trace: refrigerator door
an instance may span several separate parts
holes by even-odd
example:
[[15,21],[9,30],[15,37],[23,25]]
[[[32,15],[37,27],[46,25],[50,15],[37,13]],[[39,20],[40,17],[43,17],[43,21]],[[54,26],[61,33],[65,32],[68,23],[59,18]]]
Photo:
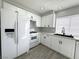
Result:
[[12,59],[16,57],[17,55],[17,46],[15,42],[14,33],[13,31],[13,33],[11,32],[9,33],[5,32],[5,29],[11,28],[9,29],[14,29],[14,23],[16,22],[17,18],[16,19],[17,15],[14,10],[10,10],[5,8],[1,10],[1,38],[2,52],[2,59]]
[[19,8],[18,17],[18,56],[19,56],[24,53],[27,52],[28,52],[29,48],[30,39],[29,35],[30,29],[30,20],[27,19],[26,12],[24,10],[20,9]]

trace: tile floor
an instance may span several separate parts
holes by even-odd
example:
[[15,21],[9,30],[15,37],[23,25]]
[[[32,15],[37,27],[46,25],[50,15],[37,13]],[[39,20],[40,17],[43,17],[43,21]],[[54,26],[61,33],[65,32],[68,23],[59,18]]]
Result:
[[38,46],[30,50],[28,54],[25,53],[25,54],[21,56],[16,58],[17,59],[68,59],[68,58],[52,50],[42,45],[38,45]]

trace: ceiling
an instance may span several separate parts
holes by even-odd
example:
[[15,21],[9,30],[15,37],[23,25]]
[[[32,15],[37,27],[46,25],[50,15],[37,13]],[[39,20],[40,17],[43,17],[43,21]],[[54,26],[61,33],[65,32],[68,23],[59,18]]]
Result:
[[46,12],[50,10],[58,11],[64,9],[74,6],[78,5],[79,4],[79,0],[9,0],[12,1],[16,2],[31,9],[35,11],[36,12],[40,13],[41,14]]

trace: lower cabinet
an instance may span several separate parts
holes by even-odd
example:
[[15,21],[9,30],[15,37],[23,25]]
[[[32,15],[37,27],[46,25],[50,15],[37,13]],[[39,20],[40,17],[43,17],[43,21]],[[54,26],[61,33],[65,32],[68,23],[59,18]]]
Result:
[[45,34],[41,34],[41,39],[40,40],[42,44],[47,45],[45,44],[46,40],[46,35]]
[[41,42],[42,44],[47,46],[47,47],[51,48],[52,44],[52,39],[50,35],[46,34],[42,34],[41,37]]
[[46,44],[49,48],[53,48],[51,47],[52,45],[52,37],[48,34],[47,33],[46,42],[48,44]]
[[61,39],[62,43],[61,45],[61,49],[60,53],[61,53],[66,56],[70,58],[70,59],[74,59],[74,55],[75,47],[75,40],[72,40],[72,38],[68,38],[66,37]]
[[75,47],[75,40],[73,40],[73,38],[64,37],[58,36],[52,36],[52,49],[64,55],[65,56],[66,56],[71,59],[74,59],[74,55]]
[[54,36],[52,36],[52,46],[51,46],[53,50],[58,51],[59,51],[59,42],[58,37]]
[[75,59],[79,59],[79,41],[77,41],[76,44],[76,48]]
[[64,37],[60,36],[52,35],[43,34],[42,36],[41,43],[45,45],[53,50],[57,51],[58,52],[71,59],[74,59],[74,55],[75,47],[75,40],[73,40],[73,38]]

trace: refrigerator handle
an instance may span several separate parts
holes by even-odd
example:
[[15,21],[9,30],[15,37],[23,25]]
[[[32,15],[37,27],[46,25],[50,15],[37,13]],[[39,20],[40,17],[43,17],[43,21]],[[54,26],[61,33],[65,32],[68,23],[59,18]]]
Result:
[[16,15],[16,19],[17,18],[14,24],[15,34],[15,39],[14,39],[16,44],[18,44],[18,11],[15,11]]
[[17,31],[16,25],[16,21],[14,24],[15,33],[14,31],[14,40],[17,45],[17,33],[16,29]]

